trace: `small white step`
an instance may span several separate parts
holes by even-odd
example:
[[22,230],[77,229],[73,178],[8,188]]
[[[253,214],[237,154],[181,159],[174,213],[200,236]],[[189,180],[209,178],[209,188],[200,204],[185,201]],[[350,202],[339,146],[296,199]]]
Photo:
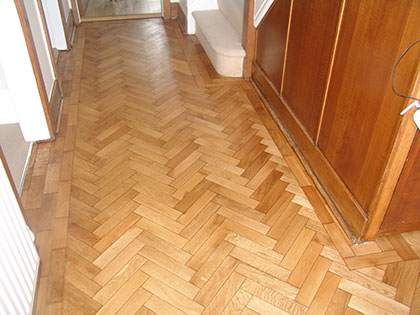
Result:
[[243,63],[245,55],[245,51],[242,46],[241,41],[241,37],[220,10],[208,10],[204,11],[195,11],[192,14],[196,22],[196,35],[207,54],[215,69],[220,74],[229,77],[242,77],[243,73]]

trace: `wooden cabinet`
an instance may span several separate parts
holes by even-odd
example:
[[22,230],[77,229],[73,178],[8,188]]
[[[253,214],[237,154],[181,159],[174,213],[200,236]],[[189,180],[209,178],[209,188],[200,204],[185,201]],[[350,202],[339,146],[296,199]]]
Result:
[[258,48],[256,52],[256,59],[258,64],[265,69],[265,73],[272,84],[276,92],[280,92],[283,73],[284,60],[286,51],[287,35],[291,2],[291,0],[284,0],[282,1],[277,1],[274,5],[268,16],[264,20],[259,29],[258,38]]
[[408,230],[416,230],[420,225],[420,214],[419,216],[420,207],[420,133],[417,133],[406,162],[391,200],[389,207],[379,231],[383,233],[402,232]]
[[285,101],[304,127],[311,139],[315,141],[317,135],[327,83],[331,56],[334,46],[340,7],[340,1],[334,0],[314,0],[310,1],[302,0],[294,0],[290,29],[282,95]]
[[[416,132],[410,117],[401,118],[398,113],[411,102],[394,94],[391,87],[393,68],[398,57],[409,44],[420,37],[420,2],[412,0],[373,0],[369,1],[357,0],[348,1],[324,0],[305,1],[301,0],[278,0],[257,30],[256,57],[253,70],[253,79],[287,131],[331,202],[339,220],[352,231],[359,240],[375,238],[378,234],[401,232],[420,228],[420,205],[418,197],[410,197],[410,193],[415,191],[413,170],[417,169],[412,156],[420,153],[413,140]],[[397,68],[396,87],[407,95],[418,92],[420,47],[414,47]],[[406,213],[415,223],[406,225],[404,215],[396,215],[398,206],[402,201],[407,209]]]

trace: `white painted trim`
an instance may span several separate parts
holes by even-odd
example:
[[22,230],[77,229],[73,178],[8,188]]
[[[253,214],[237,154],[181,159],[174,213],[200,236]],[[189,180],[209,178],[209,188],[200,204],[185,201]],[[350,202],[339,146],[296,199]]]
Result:
[[254,22],[254,26],[257,27],[264,17],[274,2],[274,0],[255,0]]

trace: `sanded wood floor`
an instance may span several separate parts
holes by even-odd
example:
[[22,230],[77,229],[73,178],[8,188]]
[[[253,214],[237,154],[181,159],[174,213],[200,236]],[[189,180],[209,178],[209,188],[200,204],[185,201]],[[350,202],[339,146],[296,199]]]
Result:
[[27,221],[34,232],[42,261],[36,309],[36,314],[358,314],[413,314],[420,311],[419,269],[420,237],[418,232],[381,238],[376,241],[354,246],[346,239],[296,157],[268,115],[250,83],[242,80],[222,78],[217,75],[194,37],[183,37],[175,21],[156,19],[85,24],[78,29],[74,47],[60,66],[64,91],[66,96],[60,133],[55,142],[36,145],[22,197]]

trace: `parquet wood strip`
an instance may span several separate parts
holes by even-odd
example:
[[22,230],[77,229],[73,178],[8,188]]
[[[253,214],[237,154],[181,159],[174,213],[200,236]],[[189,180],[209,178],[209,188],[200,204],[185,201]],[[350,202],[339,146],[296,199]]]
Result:
[[119,289],[123,286],[146,261],[145,259],[137,255],[136,255],[119,271],[117,275],[108,282],[94,295],[94,299],[104,305],[115,293]]
[[257,297],[283,310],[288,313],[293,314],[306,314],[307,310],[307,307],[294,301],[294,300],[287,297],[269,288],[262,285],[258,282],[248,279],[243,283],[243,289],[248,292]]
[[342,279],[339,285],[339,288],[347,292],[352,294],[357,297],[365,300],[379,307],[387,310],[393,313],[398,314],[409,314],[409,307],[391,299],[383,296],[375,292],[373,292],[357,284],[346,279]]
[[298,288],[288,284],[287,283],[269,275],[259,270],[247,265],[241,264],[234,270],[247,278],[252,280],[279,293],[293,300],[295,299],[299,291]]
[[328,272],[324,278],[308,310],[307,314],[321,314],[326,313],[326,311],[340,282],[340,277],[332,273]]
[[152,19],[83,24],[78,28],[73,49],[67,53],[60,75],[65,91],[61,131],[54,142],[35,145],[22,196],[25,218],[35,234],[42,262],[35,314],[275,314],[417,314],[420,310],[420,259],[420,233],[416,232],[384,237],[364,244],[351,244],[332,218],[329,210],[296,155],[267,112],[250,83],[240,79],[224,78],[216,73],[196,37],[183,35],[175,21]]
[[190,299],[186,297],[182,294],[172,289],[161,282],[151,277],[144,285],[143,287],[150,292],[175,307],[179,309],[188,314],[201,314],[204,309],[203,306]]
[[172,245],[158,237],[144,230],[137,238],[141,242],[153,248],[157,248],[166,255],[171,258],[180,263],[184,264],[191,258],[191,254],[190,254],[185,251],[181,251],[176,247]]
[[241,236],[233,232],[231,232],[226,235],[225,240],[236,246],[246,250],[252,253],[258,257],[264,260],[271,262],[276,265],[280,264],[283,259],[283,255],[278,254],[278,253],[247,238]]
[[194,270],[170,256],[154,248],[146,246],[140,250],[139,254],[163,268],[164,268],[171,272],[174,272],[183,279],[187,281],[190,281],[192,277],[195,273]]
[[[292,216],[283,221],[280,219],[277,221],[282,221],[282,224],[276,226],[270,232],[269,236],[273,237],[278,240],[275,246],[275,250],[282,254],[286,254],[289,250],[294,244],[302,230],[302,228],[306,225],[308,221],[305,217],[298,215]],[[284,222],[290,222],[286,229],[283,231],[280,230],[280,232],[284,232],[280,235],[274,234],[274,231],[278,232],[280,227],[282,227]],[[314,230],[308,229],[309,232]],[[292,255],[290,259],[294,259]]]
[[266,261],[258,256],[245,249],[239,247],[235,247],[230,253],[231,256],[234,257],[240,261],[249,265],[274,277],[284,281],[289,277],[290,273],[289,271],[276,264]]
[[311,242],[303,254],[301,258],[288,279],[287,282],[295,286],[300,288],[311,270],[316,260],[319,256],[322,250],[322,246],[315,242]]
[[184,280],[173,273],[166,270],[155,264],[151,262],[147,262],[146,264],[141,267],[143,272],[167,285],[171,288],[180,293],[184,295],[190,299],[193,300],[199,291],[199,288],[195,286],[189,282]]
[[232,250],[234,246],[226,242],[222,242],[207,260],[200,268],[196,273],[191,280],[191,283],[201,288],[204,286],[214,273],[225,260]]
[[151,294],[147,291],[141,287],[134,293],[120,309],[116,314],[122,315],[127,314],[141,314],[140,310],[147,301],[148,301],[151,296]]
[[161,299],[155,295],[152,295],[149,291],[145,291],[152,296],[147,300],[145,304],[145,308],[140,309],[139,315],[140,314],[165,314],[183,315],[187,314],[183,312],[174,306],[173,306],[169,303]]
[[125,250],[121,253],[104,268],[95,276],[94,281],[103,286],[116,274],[137,254],[144,245],[136,239],[127,246]]
[[250,301],[247,306],[258,314],[269,314],[284,315],[288,314],[288,313],[278,308],[277,308],[271,304],[266,302],[263,300],[259,298],[254,296]]
[[221,314],[229,302],[236,294],[245,280],[245,277],[237,273],[233,272],[226,281],[220,289],[214,298],[211,302],[206,308],[202,314]]

